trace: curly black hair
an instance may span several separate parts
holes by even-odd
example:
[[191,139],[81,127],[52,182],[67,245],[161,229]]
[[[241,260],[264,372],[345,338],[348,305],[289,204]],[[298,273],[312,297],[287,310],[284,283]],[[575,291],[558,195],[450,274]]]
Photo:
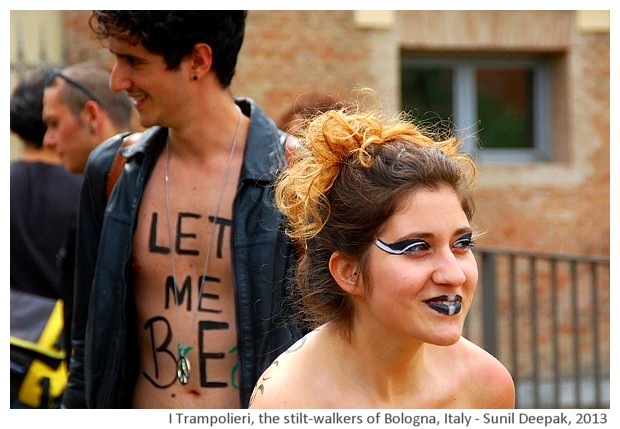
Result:
[[107,11],[97,10],[92,13],[88,23],[100,40],[111,38],[123,40],[133,45],[140,44],[153,53],[162,55],[169,69],[177,69],[182,59],[189,55],[197,43],[206,43],[211,47],[213,54],[213,68],[223,86],[228,88],[234,75],[238,55],[243,41],[247,11],[193,10],[170,11],[154,10],[142,10],[138,11],[122,10]]

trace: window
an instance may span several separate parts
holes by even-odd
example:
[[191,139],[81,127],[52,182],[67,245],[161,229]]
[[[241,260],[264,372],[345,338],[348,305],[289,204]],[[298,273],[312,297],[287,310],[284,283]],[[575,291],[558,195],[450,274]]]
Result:
[[414,119],[423,123],[432,123],[440,120],[449,125],[464,141],[464,150],[483,162],[516,162],[549,160],[551,156],[548,69],[544,59],[530,57],[454,56],[404,53],[402,64],[402,107],[412,115]]

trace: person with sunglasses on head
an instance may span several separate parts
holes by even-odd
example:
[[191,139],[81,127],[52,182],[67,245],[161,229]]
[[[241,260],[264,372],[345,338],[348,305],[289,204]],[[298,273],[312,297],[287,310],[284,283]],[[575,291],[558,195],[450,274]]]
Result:
[[54,149],[67,170],[76,173],[82,173],[89,155],[95,147],[112,136],[135,128],[132,124],[133,107],[131,101],[125,92],[112,92],[109,87],[110,71],[95,63],[85,62],[72,65],[62,70],[53,69],[48,78],[44,95],[43,119],[48,127],[43,144]]
[[107,200],[104,188],[120,139],[114,138],[95,149],[87,165],[79,213],[73,352],[68,388],[63,398],[63,407],[124,408],[245,408],[258,376],[276,357],[304,334],[297,326],[295,309],[288,304],[290,288],[289,277],[295,262],[295,249],[281,229],[282,220],[273,203],[273,179],[286,162],[284,151],[286,137],[250,98],[233,97],[230,87],[244,35],[246,11],[99,11],[90,16],[91,29],[116,58],[109,84],[114,91],[126,91],[133,100],[141,125],[146,128],[139,140],[120,150],[125,166]]
[[[51,70],[47,78],[44,91],[42,116],[47,128],[43,141],[45,146],[55,151],[65,169],[73,173],[82,174],[91,152],[104,141],[121,132],[127,132],[137,127],[132,124],[132,119],[135,114],[130,98],[123,92],[114,93],[109,87],[110,71],[102,65],[92,62],[83,62],[71,65],[61,70],[55,68]],[[75,260],[76,222],[74,221],[67,231],[65,241],[57,256],[57,262],[65,296],[65,304],[64,308],[66,332],[70,332],[72,320]],[[69,354],[71,351],[70,337],[67,333],[65,346]],[[77,203],[75,209],[77,214]]]
[[459,152],[459,140],[438,138],[421,130],[403,116],[358,108],[345,108],[320,114],[306,123],[290,166],[283,171],[276,184],[276,202],[288,221],[287,232],[304,249],[295,273],[304,317],[314,330],[277,358],[256,384],[250,408],[514,408],[515,392],[511,375],[497,359],[462,336],[463,325],[474,297],[478,275],[473,249],[477,233],[471,223],[474,212],[472,185],[477,170],[473,162]]

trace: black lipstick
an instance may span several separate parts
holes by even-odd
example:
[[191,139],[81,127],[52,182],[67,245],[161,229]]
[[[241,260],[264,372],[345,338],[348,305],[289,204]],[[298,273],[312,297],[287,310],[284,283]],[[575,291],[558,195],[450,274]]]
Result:
[[453,315],[457,314],[461,311],[462,307],[461,300],[462,302],[462,297],[459,295],[444,295],[442,296],[436,297],[429,300],[425,301],[432,309],[442,314],[449,315]]

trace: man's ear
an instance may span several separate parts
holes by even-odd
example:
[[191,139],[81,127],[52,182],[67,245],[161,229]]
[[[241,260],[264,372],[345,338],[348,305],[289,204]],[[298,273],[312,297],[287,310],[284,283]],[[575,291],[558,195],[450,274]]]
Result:
[[190,67],[190,75],[193,80],[197,80],[205,75],[211,70],[212,62],[212,51],[211,47],[207,44],[203,43],[199,43],[194,46],[191,56]]
[[340,252],[336,251],[331,256],[329,262],[329,268],[332,275],[338,284],[343,290],[351,295],[356,296],[362,295],[363,291],[359,285],[358,266],[357,262],[341,254]]
[[104,112],[100,105],[94,100],[88,100],[80,112],[80,116],[82,120],[82,123],[86,124],[90,133],[94,134],[98,131],[102,124]]

